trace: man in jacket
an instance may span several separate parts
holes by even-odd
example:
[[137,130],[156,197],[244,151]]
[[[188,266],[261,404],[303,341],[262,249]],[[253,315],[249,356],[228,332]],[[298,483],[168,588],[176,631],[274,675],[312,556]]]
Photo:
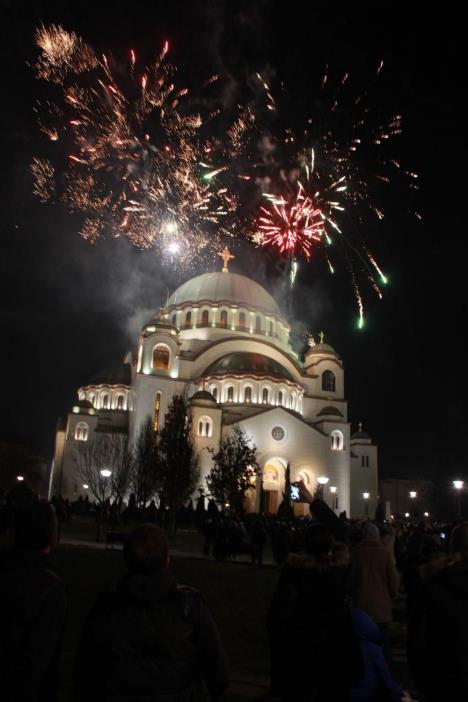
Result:
[[377,526],[369,522],[364,527],[363,539],[353,548],[351,558],[351,595],[354,608],[360,609],[367,613],[380,627],[384,651],[388,661],[391,657],[391,649],[389,635],[389,627],[392,620],[392,601],[397,596],[399,587],[399,577],[392,553],[381,543],[379,530]]
[[1,698],[3,702],[53,702],[56,698],[58,660],[66,610],[66,596],[63,582],[53,570],[49,557],[50,552],[57,540],[57,520],[52,505],[44,501],[39,501],[19,509],[16,516],[15,545],[4,550],[0,555],[0,662]]
[[123,552],[127,571],[115,591],[101,595],[91,611],[82,634],[75,665],[75,687],[79,698],[87,702],[182,702],[208,699],[217,700],[228,686],[227,665],[224,649],[215,625],[200,593],[186,586],[177,585],[174,577],[169,570],[168,544],[164,532],[154,525],[144,525],[136,529],[129,535]]

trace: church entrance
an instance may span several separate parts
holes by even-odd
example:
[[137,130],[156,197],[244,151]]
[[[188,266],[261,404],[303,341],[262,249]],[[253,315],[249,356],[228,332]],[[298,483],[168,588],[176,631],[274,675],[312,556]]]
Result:
[[281,497],[281,491],[284,485],[284,478],[285,462],[281,459],[274,458],[267,461],[263,469],[263,509],[265,514],[276,514]]

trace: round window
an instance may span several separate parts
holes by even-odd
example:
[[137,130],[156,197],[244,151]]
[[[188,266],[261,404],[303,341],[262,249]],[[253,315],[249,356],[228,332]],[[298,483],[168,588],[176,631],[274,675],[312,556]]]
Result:
[[279,426],[275,426],[272,430],[271,433],[272,437],[277,441],[279,441],[283,440],[285,436],[285,432],[283,428]]

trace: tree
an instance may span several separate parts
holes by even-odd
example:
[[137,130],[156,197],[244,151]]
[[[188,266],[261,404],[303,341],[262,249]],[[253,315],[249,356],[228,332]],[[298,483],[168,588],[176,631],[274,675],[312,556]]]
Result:
[[277,515],[280,519],[285,519],[289,520],[293,519],[294,515],[294,511],[291,502],[291,491],[290,468],[290,463],[288,463],[285,472],[285,489],[283,493],[283,499],[281,503],[278,508]]
[[137,437],[134,449],[134,462],[131,483],[131,487],[135,495],[136,502],[138,507],[145,507],[148,502],[156,495],[158,489],[157,472],[157,456],[153,426],[150,416],[142,426]]
[[109,476],[103,475],[101,471],[112,471],[110,460],[111,455],[110,448],[110,444],[107,435],[103,433],[101,434],[95,434],[90,440],[77,442],[73,455],[73,460],[75,471],[80,482],[87,485],[90,492],[101,507],[109,499],[113,496],[113,483]]
[[175,394],[164,418],[164,424],[157,439],[156,451],[157,455],[157,483],[161,509],[168,508],[169,515],[169,528],[172,534],[175,529],[176,512],[191,496],[196,486],[199,476],[199,461],[193,443],[191,423],[183,397]]
[[215,453],[215,449],[210,449],[214,465],[206,479],[207,486],[211,494],[218,503],[223,506],[229,504],[232,510],[238,514],[243,513],[243,501],[245,493],[248,489],[255,489],[254,481],[258,471],[257,452],[256,447],[251,445],[250,439],[239,427],[235,426],[232,435],[224,437],[221,442],[219,450]]

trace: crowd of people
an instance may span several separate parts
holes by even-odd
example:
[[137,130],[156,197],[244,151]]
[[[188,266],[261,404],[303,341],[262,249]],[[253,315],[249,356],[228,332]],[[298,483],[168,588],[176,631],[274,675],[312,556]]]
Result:
[[[266,543],[270,540],[274,559],[280,566],[278,580],[266,621],[270,650],[271,685],[266,699],[287,702],[300,699],[306,702],[376,702],[418,699],[431,702],[468,700],[468,670],[464,663],[468,625],[468,524],[458,523],[442,531],[423,522],[397,528],[385,522],[351,521],[337,516],[323,501],[305,490],[305,499],[310,502],[311,517],[298,520],[249,515],[243,519],[221,513],[214,503],[187,508],[181,519],[203,531],[203,553],[222,561],[246,552],[254,563],[262,565]],[[168,542],[155,506],[148,506],[142,515],[131,502],[118,519],[143,522],[130,531],[124,545],[123,576],[112,590],[98,596],[83,627],[76,656],[74,690],[78,701],[123,702],[194,702],[221,699],[229,687],[228,659],[218,629],[200,591],[176,581],[170,569]],[[3,701],[52,702],[56,699],[61,643],[68,605],[65,584],[55,571],[49,556],[58,539],[58,510],[62,519],[96,509],[90,503],[68,504],[30,499],[9,513],[14,543],[0,553],[0,670]],[[398,685],[392,674],[391,626],[394,600],[403,588],[406,598],[408,633],[408,678],[411,694]]]

